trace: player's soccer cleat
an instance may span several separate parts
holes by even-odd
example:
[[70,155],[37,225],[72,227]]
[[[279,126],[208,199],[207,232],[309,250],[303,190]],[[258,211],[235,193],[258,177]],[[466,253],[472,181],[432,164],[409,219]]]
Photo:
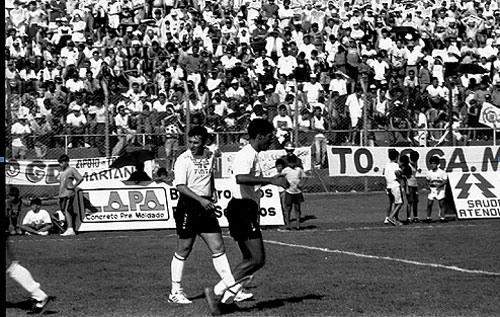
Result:
[[169,302],[180,304],[191,304],[192,302],[193,301],[189,300],[183,290],[182,289],[174,293],[170,293],[168,299]]
[[236,302],[240,302],[252,299],[255,296],[251,293],[247,292],[243,289],[241,289],[234,298],[235,303]]
[[384,224],[390,224],[389,218],[387,217],[385,217],[384,222]]
[[43,231],[45,232],[39,232],[38,234],[42,236],[47,236],[49,234],[48,231]]
[[63,233],[59,235],[62,236],[72,236],[76,235],[76,234],[73,229],[68,229]]
[[412,218],[412,223],[419,223],[420,222],[419,218],[414,217],[416,218]]
[[396,219],[394,218],[387,218],[387,219],[391,225],[395,226],[399,226],[403,224]]
[[51,300],[51,299],[48,295],[44,300],[40,301],[34,301],[34,304],[32,309],[31,314],[35,314],[40,315],[46,310]]
[[448,222],[445,217],[441,217],[439,220],[441,223],[445,223]]
[[221,302],[222,296],[216,296],[214,292],[212,287],[206,287],[204,290],[205,298],[211,312],[212,316],[219,316],[222,314],[221,309]]

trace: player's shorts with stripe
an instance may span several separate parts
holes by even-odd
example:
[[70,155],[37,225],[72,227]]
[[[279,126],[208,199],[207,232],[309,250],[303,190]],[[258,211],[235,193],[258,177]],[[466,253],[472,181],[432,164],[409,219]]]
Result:
[[[216,216],[213,212],[209,211],[204,208],[195,200],[181,194],[176,208],[174,212],[174,219],[176,224],[177,234],[181,239],[186,239],[193,238],[202,233],[222,233]],[[203,198],[211,200],[208,196]]]
[[304,202],[303,194],[301,193],[293,194],[286,192],[285,193],[285,197],[284,199],[285,205],[298,204]]
[[392,188],[387,188],[387,191],[390,199],[393,203],[397,204],[401,204],[403,203],[402,192],[401,187],[396,187]]
[[248,199],[239,199],[233,198],[228,202],[226,215],[229,225],[230,235],[237,241],[244,241],[262,238],[259,221],[260,217],[260,212],[258,204],[254,200]]

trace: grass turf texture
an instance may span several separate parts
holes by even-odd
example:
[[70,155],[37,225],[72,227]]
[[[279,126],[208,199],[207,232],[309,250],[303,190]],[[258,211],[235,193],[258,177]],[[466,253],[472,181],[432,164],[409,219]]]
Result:
[[[267,254],[267,264],[256,275],[248,287],[255,295],[256,300],[238,304],[242,309],[231,316],[345,316],[354,315],[377,316],[495,316],[500,310],[500,276],[491,276],[417,264],[426,263],[499,273],[500,220],[451,221],[447,223],[417,224],[395,227],[382,224],[387,204],[387,196],[380,194],[362,194],[307,196],[303,208],[307,220],[302,224],[309,229],[301,231],[279,232],[274,229],[263,230]],[[9,238],[19,261],[29,269],[47,292],[56,297],[45,315],[64,316],[210,316],[203,296],[203,288],[218,281],[208,250],[199,238],[186,265],[183,285],[193,304],[184,306],[168,303],[166,298],[170,288],[170,261],[176,246],[175,230],[158,230],[154,231],[108,232],[83,233],[73,237],[46,236],[21,236]],[[7,279],[6,316],[26,316],[26,293],[11,280]],[[236,243],[225,233],[225,240],[229,261],[233,267],[241,259]],[[425,218],[425,195],[421,195],[419,217]],[[385,259],[381,257],[416,261],[408,263]],[[372,255],[378,258],[361,257],[356,255]],[[304,247],[325,248],[311,250]],[[433,214],[437,218],[436,205]]]

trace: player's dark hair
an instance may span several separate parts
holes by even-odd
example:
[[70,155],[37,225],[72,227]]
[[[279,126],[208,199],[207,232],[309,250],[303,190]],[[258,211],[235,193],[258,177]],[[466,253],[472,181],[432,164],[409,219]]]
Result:
[[266,135],[274,131],[274,127],[273,126],[268,120],[258,118],[251,121],[248,127],[248,131],[249,139],[255,139],[259,134],[262,135]]
[[34,204],[38,205],[42,205],[42,203],[40,199],[39,198],[35,198],[31,200],[30,205],[34,205]]
[[416,162],[417,162],[420,156],[420,155],[416,150],[415,152],[414,150],[410,152],[409,156],[411,161]]
[[390,160],[397,160],[397,159],[399,155],[399,151],[398,151],[395,149],[389,149],[388,152],[388,156]]
[[9,191],[8,196],[18,197],[20,193],[19,189],[16,187],[13,186],[9,188]]
[[70,159],[68,155],[67,154],[63,154],[59,157],[58,162],[69,162]]
[[161,175],[168,175],[166,168],[162,167],[163,168],[159,168],[156,173],[156,174],[159,178]]
[[280,158],[276,160],[275,165],[276,166],[280,166],[278,165],[285,166],[286,166],[286,164],[284,160]]
[[439,164],[440,160],[441,159],[437,156],[436,155],[432,156],[429,160],[429,163],[434,163]]
[[207,141],[208,137],[208,132],[206,128],[202,126],[194,126],[188,133],[188,137],[199,136],[201,137],[203,143],[205,143]]

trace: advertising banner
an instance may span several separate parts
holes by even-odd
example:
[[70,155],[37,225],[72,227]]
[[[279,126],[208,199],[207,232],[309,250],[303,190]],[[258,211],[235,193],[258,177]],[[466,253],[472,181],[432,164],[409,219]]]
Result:
[[[429,167],[429,158],[435,155],[441,158],[440,166],[448,173],[500,172],[499,166],[500,146],[479,146],[477,147],[431,147],[395,148],[402,154],[408,154],[413,150],[417,151],[420,156],[418,163],[419,167],[417,177],[424,177]],[[330,176],[349,176],[353,177],[368,176],[383,176],[383,170],[385,166],[389,161],[388,156],[389,147],[340,147],[328,146],[327,149]]]
[[479,123],[490,127],[494,129],[499,129],[500,127],[500,108],[488,103],[484,103],[481,108],[481,110],[479,118]]
[[[10,160],[6,162],[5,170],[6,174],[6,183],[10,185],[59,185],[58,177],[60,173],[60,168],[57,160]],[[118,169],[111,169],[110,166],[118,156],[106,158],[96,158],[74,159],[70,160],[70,166],[75,167],[84,179],[83,183],[94,183],[106,180],[126,180],[135,169],[133,166],[128,166]],[[151,175],[154,165],[153,161],[147,161],[145,164],[145,172]]]
[[[164,183],[150,182],[143,182],[139,184],[133,184],[116,180],[100,181],[98,187],[88,182],[80,186],[73,206],[78,215],[76,230],[83,231],[132,230],[137,229],[171,229],[175,228],[173,213],[177,205],[179,194],[175,187]],[[261,226],[284,224],[278,188],[272,185],[260,188],[261,198],[260,204]],[[215,179],[218,199],[215,214],[218,218],[221,227],[227,227],[228,225],[225,215],[226,208],[231,196],[231,181],[227,179]]]
[[[277,159],[286,154],[286,150],[271,150],[267,151],[259,152],[260,163],[264,173],[264,176],[268,177],[276,174],[275,163]],[[232,173],[233,160],[237,152],[222,152],[222,169],[221,174],[223,178],[231,177]],[[294,154],[298,156],[301,160],[305,171],[311,170],[311,147],[299,147],[294,150]]]
[[493,218],[500,218],[500,173],[491,172],[485,173],[455,173],[449,174],[449,179],[452,193],[456,208],[458,219],[464,219]]

